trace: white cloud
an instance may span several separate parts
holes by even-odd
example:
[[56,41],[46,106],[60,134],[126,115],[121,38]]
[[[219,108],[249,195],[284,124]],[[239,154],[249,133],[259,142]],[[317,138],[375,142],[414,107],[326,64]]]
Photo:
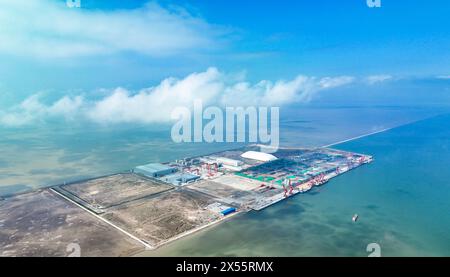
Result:
[[393,76],[385,74],[380,74],[382,75],[372,75],[365,78],[366,82],[370,85],[372,85],[383,82],[390,80],[394,77]]
[[310,101],[317,92],[352,83],[355,78],[347,76],[318,78],[300,75],[292,80],[274,82],[265,80],[252,84],[244,80],[238,75],[227,75],[214,68],[210,68],[203,72],[191,74],[182,79],[168,78],[155,87],[146,88],[136,92],[132,92],[123,88],[116,88],[106,97],[96,100],[88,100],[80,96],[71,97],[66,96],[49,105],[42,104],[39,95],[32,96],[24,101],[20,105],[0,114],[0,124],[7,125],[21,125],[51,117],[62,117],[66,119],[73,119],[77,118],[102,123],[130,123],[134,122],[143,123],[166,122],[171,120],[170,114],[177,106],[191,107],[195,99],[201,99],[204,105],[235,106],[249,106],[253,105],[274,106],[279,106],[293,103]]
[[64,97],[55,102],[54,104],[46,109],[48,114],[53,115],[64,116],[62,117],[73,119],[76,114],[84,104],[84,99],[82,96],[78,96],[74,97],[64,96]]
[[57,101],[50,105],[46,105],[41,102],[41,94],[36,94],[29,97],[17,106],[7,111],[1,112],[0,110],[0,125],[9,126],[19,126],[28,124],[47,119],[47,118],[56,117],[67,119],[75,119],[83,105],[84,101],[82,96],[71,97],[65,96]]
[[201,19],[191,16],[185,11],[165,9],[154,3],[149,3],[140,8],[129,10],[114,10],[106,11],[72,8],[65,7],[65,1],[37,0],[0,0],[0,52],[17,55],[45,58],[76,57],[84,55],[106,54],[127,51],[135,52],[154,56],[175,54],[187,50],[191,51],[208,48],[213,46],[222,32],[218,27],[213,27]]
[[445,80],[450,80],[450,75],[440,75],[435,77],[438,79]]
[[129,122],[142,122],[146,123],[168,121],[170,118],[170,114],[175,107],[180,106],[186,106],[190,107],[195,99],[202,99],[204,103],[211,103],[223,90],[224,84],[222,79],[222,75],[216,68],[211,68],[204,72],[191,74],[183,79],[179,80],[174,78],[169,78],[162,81],[158,86],[150,88],[143,89],[134,94],[127,90],[120,88],[113,90],[112,94],[94,103],[93,107],[89,110],[88,115],[91,120],[99,122],[110,122],[114,123]]
[[315,93],[319,91],[345,85],[353,82],[354,78],[349,76],[329,77],[319,78],[300,75],[289,81],[278,81],[274,83],[265,79],[254,85],[247,82],[238,82],[226,88],[221,97],[221,103],[225,105],[245,105],[263,105],[267,106],[276,105],[283,105],[298,102],[305,102],[310,101]]

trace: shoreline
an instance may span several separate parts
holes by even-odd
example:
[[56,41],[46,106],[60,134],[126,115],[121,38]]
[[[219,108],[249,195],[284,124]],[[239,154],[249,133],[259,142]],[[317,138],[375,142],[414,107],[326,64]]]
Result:
[[235,216],[241,215],[245,213],[244,211],[238,211],[234,213],[207,224],[203,226],[196,227],[196,228],[185,232],[180,234],[175,237],[169,239],[161,244],[151,248],[149,248],[139,251],[132,255],[129,256],[132,257],[149,257],[147,256],[142,254],[147,253],[153,253],[159,249],[163,248],[182,239],[188,238],[190,235],[197,234],[217,226],[229,220],[233,220]]
[[[240,211],[231,215],[198,227],[183,233],[177,235],[165,241],[159,245],[150,245],[150,244],[127,231],[126,231],[115,224],[106,219],[95,214],[82,206],[56,191],[51,187],[56,187],[54,186],[49,187],[50,191],[61,197],[66,200],[92,215],[96,218],[106,223],[123,234],[139,243],[145,248],[130,255],[131,256],[139,256],[154,252],[156,249],[163,248],[165,245],[170,244],[181,239],[189,236],[189,235],[203,231],[209,228],[209,227],[219,225],[219,223],[223,222],[234,217],[235,215],[242,214],[242,211]],[[391,127],[357,136],[322,146],[321,148],[325,148],[347,142],[387,131],[397,127]],[[280,147],[281,150],[284,147]],[[340,173],[336,174],[340,176]],[[269,206],[275,203],[271,203]]]
[[[173,238],[159,246],[155,247],[151,249],[146,249],[141,251],[131,256],[147,257],[143,254],[147,253],[151,253],[166,246],[182,239],[186,239],[191,235],[195,233],[199,233],[205,231],[211,227],[220,225],[222,222],[233,219],[233,216],[244,213],[241,211],[233,215],[229,216],[217,221],[210,223],[206,226],[198,227],[196,229],[188,231],[187,233],[181,234],[174,238]],[[372,132],[353,137],[322,146],[318,148],[329,148],[340,144],[370,136],[381,133],[403,126],[411,124],[422,120],[418,120],[395,126],[386,128]],[[285,149],[291,149],[291,147],[279,147]],[[298,196],[296,192],[296,194],[292,196]]]

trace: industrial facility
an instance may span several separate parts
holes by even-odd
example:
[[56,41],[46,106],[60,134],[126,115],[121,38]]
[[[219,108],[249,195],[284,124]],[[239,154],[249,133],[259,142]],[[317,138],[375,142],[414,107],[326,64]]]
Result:
[[[159,180],[173,185],[185,187],[208,195],[239,210],[260,210],[280,201],[294,194],[307,192],[315,186],[322,185],[332,178],[360,165],[370,162],[373,157],[365,155],[324,148],[312,149],[280,149],[272,154],[261,152],[255,145],[242,149],[230,150],[199,157],[182,159],[152,167],[153,171],[144,175],[150,176],[150,173]],[[142,172],[137,169],[147,166],[136,167],[135,172]]]
[[176,172],[176,168],[175,168],[158,163],[151,163],[145,165],[137,166],[134,170],[135,173],[141,174],[150,177],[158,178]]
[[[103,243],[105,253],[121,253],[135,249],[137,244],[144,246],[148,249],[155,248],[240,213],[252,210],[259,211],[294,195],[312,190],[316,186],[323,185],[334,177],[372,161],[371,156],[325,148],[309,149],[280,149],[274,153],[264,153],[259,146],[249,146],[239,149],[229,150],[203,156],[186,158],[164,163],[153,163],[137,166],[129,172],[59,185],[46,190],[44,194],[29,194],[1,200],[5,203],[20,205],[22,200],[37,201],[44,195],[52,200],[60,209],[59,213],[75,213],[74,208],[82,208],[75,214],[87,222],[99,220],[110,229],[109,238],[126,238],[127,243]],[[16,231],[23,235],[25,247],[18,249],[8,249],[9,253],[29,255],[34,246],[26,246],[32,241],[33,231],[25,227]],[[59,228],[52,228],[47,221],[42,221],[50,231],[49,235],[60,235]],[[42,210],[30,211],[28,216],[38,218],[42,216]],[[83,211],[91,214],[95,217],[83,219]],[[12,221],[7,221],[6,228],[17,225]],[[0,210],[0,216],[6,216]],[[59,222],[55,219],[48,222]]]

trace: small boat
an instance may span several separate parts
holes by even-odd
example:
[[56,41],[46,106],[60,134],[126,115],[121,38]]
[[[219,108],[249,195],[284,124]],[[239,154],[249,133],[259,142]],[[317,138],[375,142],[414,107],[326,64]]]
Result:
[[359,217],[358,214],[356,214],[352,217],[352,221],[355,222],[357,221]]

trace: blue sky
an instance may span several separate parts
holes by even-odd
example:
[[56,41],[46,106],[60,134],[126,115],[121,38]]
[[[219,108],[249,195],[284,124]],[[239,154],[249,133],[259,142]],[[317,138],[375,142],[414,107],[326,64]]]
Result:
[[[224,1],[185,0],[177,1],[105,1],[81,0],[81,9],[70,9],[65,6],[65,1],[37,0],[22,1],[0,0],[4,7],[0,15],[0,60],[0,108],[16,110],[25,108],[13,106],[36,94],[42,95],[49,101],[56,101],[67,95],[71,97],[66,105],[73,105],[77,95],[87,98],[101,98],[117,92],[117,88],[126,88],[125,96],[129,96],[159,84],[167,78],[183,79],[196,72],[205,72],[208,80],[231,88],[240,82],[250,83],[248,91],[262,91],[261,101],[271,98],[277,82],[286,82],[286,87],[300,92],[298,99],[305,99],[306,90],[320,91],[328,77],[342,85],[361,82],[372,76],[381,76],[381,80],[394,80],[407,78],[432,79],[440,75],[445,81],[450,74],[450,1],[382,0],[382,8],[368,8],[365,0],[283,1]],[[261,81],[273,82],[264,89],[257,85]],[[299,75],[314,78],[304,82],[298,79]],[[41,102],[32,102],[31,106],[41,108]],[[218,69],[219,74],[208,72],[208,68]]]
[[286,1],[281,4],[277,1],[191,1],[208,20],[219,24],[235,26],[241,30],[241,40],[234,44],[233,50],[237,52],[267,54],[266,58],[247,62],[248,66],[256,71],[268,63],[279,67],[280,76],[299,71],[309,74],[375,74],[381,72],[405,75],[447,73],[449,68],[442,61],[449,61],[450,27],[448,16],[450,12],[450,3],[446,1],[401,1],[383,0],[381,9],[368,9],[364,0],[333,1]]
[[[209,58],[219,65],[234,70],[244,67],[266,78],[270,76],[280,77],[297,74],[299,70],[307,74],[375,74],[381,71],[393,74],[412,75],[445,74],[449,72],[449,66],[444,66],[450,62],[450,22],[448,18],[450,11],[450,3],[446,1],[399,0],[395,1],[387,0],[382,1],[382,8],[369,9],[364,0],[352,0],[342,1],[330,0],[308,1],[284,1],[282,5],[277,1],[235,1],[214,1],[193,0],[189,1],[159,1],[164,6],[178,5],[211,23],[232,28],[228,43],[217,54],[204,59],[207,64]],[[84,1],[87,8],[115,9],[120,8],[137,8],[147,1],[107,1],[108,3],[98,4],[103,1]],[[260,69],[268,63],[281,68],[277,73],[267,69]],[[230,55],[239,61],[222,60],[220,54]]]

